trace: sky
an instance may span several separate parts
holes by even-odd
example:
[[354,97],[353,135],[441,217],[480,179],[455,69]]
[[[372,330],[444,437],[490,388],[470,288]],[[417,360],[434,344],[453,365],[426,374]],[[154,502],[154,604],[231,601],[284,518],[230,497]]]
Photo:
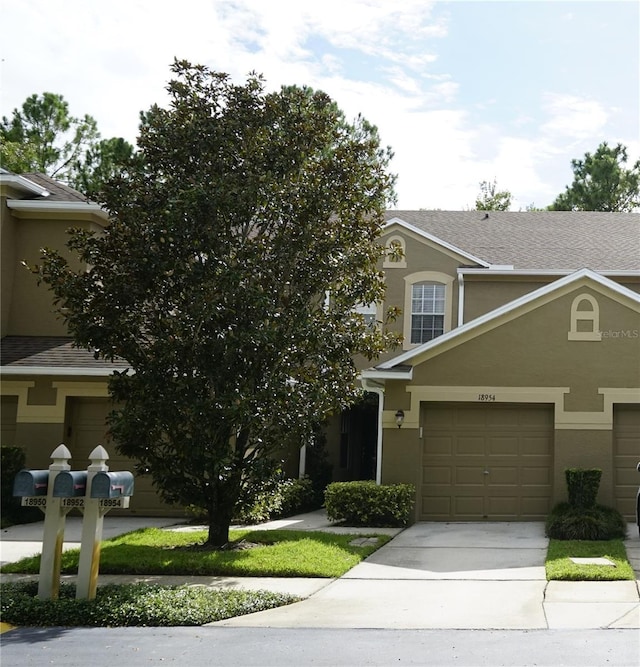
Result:
[[165,89],[174,57],[229,74],[236,83],[243,83],[250,72],[263,73],[268,91],[284,85],[305,85],[328,92],[351,120],[360,114],[378,127],[382,143],[395,151],[390,170],[397,174],[397,209],[472,210],[483,180],[513,193],[512,211],[549,205],[572,180],[571,160],[594,152],[602,141],[628,146],[630,160],[640,159],[640,2],[636,0],[429,1],[425,0],[183,0],[179,3],[153,0],[0,0],[3,29],[0,44],[0,115],[9,116],[29,95],[50,92],[64,95],[73,116],[93,115],[103,138],[121,136],[135,144],[140,110],[168,103]]

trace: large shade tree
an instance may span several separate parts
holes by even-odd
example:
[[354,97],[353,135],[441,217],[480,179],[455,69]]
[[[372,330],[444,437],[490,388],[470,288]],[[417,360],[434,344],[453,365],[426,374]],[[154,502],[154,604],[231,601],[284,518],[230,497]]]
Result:
[[549,208],[553,210],[562,210],[622,212],[630,212],[640,207],[640,159],[627,168],[628,157],[627,148],[621,144],[611,147],[604,141],[598,147],[594,154],[586,153],[583,159],[575,159],[571,161],[574,179],[571,185],[566,188],[565,192],[560,194]]
[[252,470],[292,437],[304,437],[313,423],[353,402],[358,394],[354,354],[373,358],[396,341],[383,322],[370,327],[355,307],[383,300],[384,284],[377,263],[384,250],[378,239],[394,179],[388,172],[390,150],[382,147],[376,129],[360,117],[350,123],[328,95],[303,87],[286,87],[268,94],[261,78],[252,74],[243,85],[234,85],[226,75],[176,60],[168,108],[155,106],[142,117],[137,155],[126,172],[112,179],[101,195],[112,222],[102,237],[75,231],[68,245],[92,268],[75,274],[58,252],[45,250],[41,266],[32,268],[51,288],[77,344],[108,360],[120,356],[130,362],[130,370],[113,375],[109,392],[120,407],[111,416],[111,429],[121,452],[136,459],[167,501],[202,507],[209,519],[208,543],[215,547],[225,546],[235,503]]

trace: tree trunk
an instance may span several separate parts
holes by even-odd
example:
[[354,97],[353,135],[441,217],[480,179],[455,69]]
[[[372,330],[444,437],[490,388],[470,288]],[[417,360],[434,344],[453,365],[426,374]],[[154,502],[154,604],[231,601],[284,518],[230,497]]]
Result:
[[232,517],[231,512],[223,512],[218,509],[218,511],[210,512],[209,517],[209,528],[207,540],[207,544],[216,549],[222,549],[229,543],[229,531]]

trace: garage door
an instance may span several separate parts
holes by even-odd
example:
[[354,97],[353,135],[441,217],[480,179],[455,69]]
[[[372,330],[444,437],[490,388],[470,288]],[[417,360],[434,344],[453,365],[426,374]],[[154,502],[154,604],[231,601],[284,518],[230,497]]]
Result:
[[640,460],[640,405],[620,405],[614,407],[614,487],[615,507],[630,521],[635,521],[637,491],[640,484],[640,475],[637,471],[637,465]]
[[[107,435],[105,422],[110,409],[110,403],[105,399],[75,398],[70,401],[68,416],[68,445],[73,457],[71,461],[72,469],[79,470],[86,469],[89,464],[89,455],[98,444],[103,445],[111,457],[107,462],[110,470],[125,470],[134,471],[134,463],[129,459],[118,454],[114,444]],[[135,477],[134,493],[128,510],[112,510],[112,514],[133,514],[143,516],[164,516],[182,514],[161,501],[152,485],[150,477]]]
[[551,506],[553,433],[553,405],[424,403],[422,412],[423,436],[421,504],[420,520],[440,521],[511,520],[544,520]]

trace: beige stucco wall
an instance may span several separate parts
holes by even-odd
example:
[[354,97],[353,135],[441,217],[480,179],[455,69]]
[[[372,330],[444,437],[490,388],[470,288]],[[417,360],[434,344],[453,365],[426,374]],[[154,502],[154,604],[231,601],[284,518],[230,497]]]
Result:
[[466,275],[464,279],[464,323],[468,322],[548,284],[551,280],[542,280],[536,277],[531,279],[521,278],[502,277],[490,279],[485,279],[476,275],[470,276]]
[[612,468],[613,454],[613,435],[611,430],[577,430],[556,430],[554,440],[555,449],[554,454],[554,502],[567,501],[567,493],[565,473],[566,468],[597,468],[603,470],[597,501],[598,503],[611,506],[614,504],[613,493],[613,472]]
[[[555,420],[553,478],[553,503],[566,499],[566,485],[564,471],[567,467],[596,467],[603,470],[598,502],[609,505],[614,502],[612,401],[640,402],[640,314],[625,299],[582,284],[478,336],[437,354],[433,352],[415,360],[412,381],[387,381],[385,391],[385,421],[383,459],[383,483],[415,480],[420,468],[419,440],[420,408],[416,403],[428,394],[430,400],[451,400],[474,401],[484,392],[496,396],[493,400],[518,403],[522,400],[553,404]],[[568,340],[571,325],[571,308],[575,298],[586,293],[598,303],[601,341]],[[404,410],[407,419],[401,429],[393,428],[393,415],[398,408]]]

